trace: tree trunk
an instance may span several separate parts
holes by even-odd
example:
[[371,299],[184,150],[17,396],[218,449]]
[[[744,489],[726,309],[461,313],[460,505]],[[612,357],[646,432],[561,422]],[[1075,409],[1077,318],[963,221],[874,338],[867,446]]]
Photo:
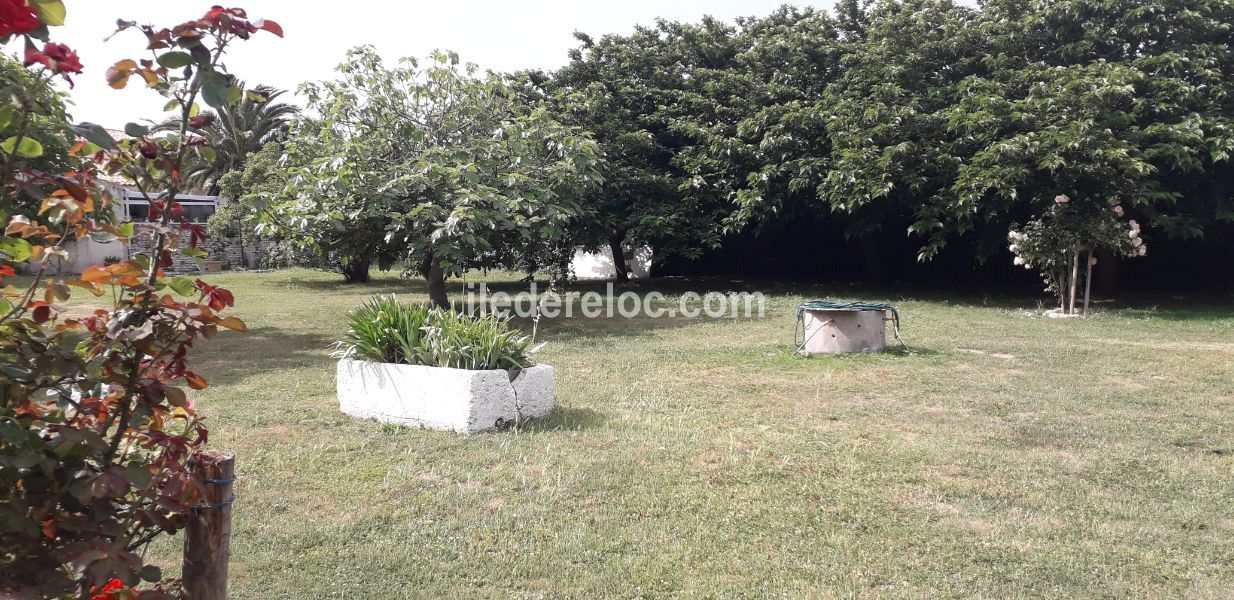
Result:
[[1089,311],[1091,290],[1092,289],[1093,261],[1093,250],[1088,247],[1086,258],[1086,267],[1087,271],[1085,279],[1085,286],[1083,302],[1083,308],[1082,315],[1087,316]]
[[447,293],[445,281],[445,274],[440,264],[440,259],[433,255],[428,261],[427,269],[424,274],[428,284],[428,293],[430,302],[434,307],[446,309],[450,309],[450,304]]
[[342,265],[342,271],[345,283],[366,283],[370,280],[369,273],[371,260],[366,258],[362,259],[353,258]]
[[614,265],[616,281],[619,283],[624,283],[629,281],[623,247],[623,240],[624,236],[620,234],[614,234],[609,237],[608,242]]

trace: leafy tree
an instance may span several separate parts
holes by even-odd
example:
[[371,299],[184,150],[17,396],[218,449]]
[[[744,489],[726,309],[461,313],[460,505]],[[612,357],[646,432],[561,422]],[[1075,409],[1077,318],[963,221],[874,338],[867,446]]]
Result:
[[[20,132],[27,150],[16,157],[23,159],[22,164],[28,168],[52,172],[65,171],[78,163],[70,154],[70,148],[76,140],[68,129],[69,119],[62,93],[56,91],[47,78],[30,72],[19,62],[6,55],[0,54],[0,97],[13,100],[0,105],[0,121],[13,136]],[[23,203],[22,212],[37,208],[38,199],[27,196],[12,198]],[[0,146],[0,151],[13,155],[8,147]]]
[[[735,50],[728,46],[732,28],[710,19],[697,26],[660,21],[653,27],[638,27],[630,36],[606,35],[597,41],[582,33],[575,34],[582,45],[570,52],[570,63],[543,80],[544,89],[563,118],[586,129],[595,137],[605,157],[601,167],[605,184],[595,189],[585,198],[593,216],[586,231],[590,246],[608,244],[619,264],[623,245],[653,245],[658,257],[672,255],[697,256],[702,248],[718,243],[721,221],[727,213],[727,201],[699,185],[690,171],[703,172],[698,160],[691,168],[682,152],[706,133],[698,123],[674,125],[692,108],[712,108],[699,93],[699,66],[729,61]],[[619,266],[615,275],[620,282],[626,280],[626,272]]]
[[[857,229],[865,232],[878,231],[883,223],[904,218],[913,224],[910,231],[924,237],[929,246],[921,257],[932,256],[941,246],[948,234],[970,230],[962,224],[946,229],[929,207],[945,202],[962,151],[953,146],[966,142],[949,133],[948,111],[956,104],[964,78],[978,68],[979,49],[984,42],[971,25],[978,17],[977,11],[946,0],[912,0],[904,2],[880,2],[867,13],[862,33],[845,46],[842,61],[844,71],[826,90],[828,109],[825,116],[832,149],[828,168],[818,182],[817,193],[832,211],[858,216]],[[1003,232],[994,240],[1001,244]]]
[[352,50],[337,80],[303,87],[314,116],[299,120],[288,141],[283,161],[289,168],[289,184],[270,212],[270,224],[295,227],[320,251],[337,253],[342,263],[358,277],[372,260],[386,268],[398,259],[427,280],[432,303],[448,307],[445,279],[468,268],[507,264],[541,241],[560,238],[582,213],[581,194],[598,181],[596,144],[580,131],[558,123],[544,106],[528,106],[502,77],[492,74],[480,75],[474,66],[460,66],[457,54],[434,53],[423,68],[413,59],[404,59],[397,67],[388,67],[370,47]]
[[1233,20],[1229,3],[1206,0],[1184,1],[1185,10],[1084,0],[1045,3],[989,2],[979,11],[936,0],[880,3],[870,14],[864,39],[846,56],[847,72],[829,91],[835,106],[830,126],[834,161],[820,192],[831,206],[851,213],[878,207],[912,214],[911,232],[924,238],[921,259],[930,258],[956,236],[972,236],[979,244],[979,257],[999,252],[1003,232],[1016,220],[1034,220],[1053,208],[1054,197],[1063,194],[1098,211],[1117,204],[1144,218],[1146,226],[1173,235],[1201,235],[1207,225],[1230,218],[1231,59],[1227,41]]
[[[264,85],[259,85],[245,92],[236,104],[222,106],[216,111],[207,111],[191,117],[197,133],[209,141],[208,150],[195,156],[184,172],[186,188],[217,196],[222,190],[220,181],[227,173],[242,170],[249,157],[267,145],[284,138],[291,119],[300,112],[296,106],[275,101],[287,91]],[[175,131],[179,129],[179,119],[170,119],[154,129],[162,131]]]
[[[258,208],[286,186],[285,172],[277,164],[283,152],[282,144],[271,141],[250,156],[243,168],[225,173],[217,182],[218,191],[226,200],[207,221],[207,231],[210,236],[218,238],[233,238],[238,241],[242,256],[247,249],[256,248],[263,239],[258,230],[261,215]],[[259,256],[259,262],[266,265],[266,258]]]
[[745,105],[735,126],[710,154],[720,161],[727,157],[739,157],[731,161],[738,169],[732,178],[736,210],[732,219],[733,226],[752,224],[766,226],[804,211],[818,210],[816,187],[826,174],[831,147],[827,132],[829,100],[824,91],[841,72],[840,59],[843,46],[839,29],[834,19],[825,12],[809,9],[802,11],[786,6],[765,18],[744,20],[742,24],[743,49],[734,70],[742,75],[745,94],[729,96],[743,100]]

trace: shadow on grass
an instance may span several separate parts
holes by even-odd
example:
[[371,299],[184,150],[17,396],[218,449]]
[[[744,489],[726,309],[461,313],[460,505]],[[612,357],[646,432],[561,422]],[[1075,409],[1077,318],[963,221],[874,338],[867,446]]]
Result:
[[515,427],[519,432],[567,431],[580,431],[599,428],[608,420],[607,416],[592,409],[557,406],[554,411],[544,418],[532,420],[520,424]]
[[427,294],[427,288],[422,282],[393,278],[376,278],[364,283],[344,283],[340,277],[337,281],[333,280],[290,280],[280,285],[292,288],[301,288],[321,293],[382,295],[387,294]]
[[1103,303],[1099,307],[1113,314],[1127,318],[1138,319],[1159,319],[1176,322],[1189,322],[1212,323],[1225,321],[1234,324],[1234,298],[1229,295],[1199,294],[1186,296],[1172,295],[1147,296],[1138,294],[1117,302]]
[[334,361],[329,356],[329,347],[335,341],[319,334],[295,332],[273,327],[259,327],[242,334],[223,334],[209,344],[203,345],[192,359],[213,383],[234,383],[244,380],[247,376],[267,372],[311,366],[328,365]]

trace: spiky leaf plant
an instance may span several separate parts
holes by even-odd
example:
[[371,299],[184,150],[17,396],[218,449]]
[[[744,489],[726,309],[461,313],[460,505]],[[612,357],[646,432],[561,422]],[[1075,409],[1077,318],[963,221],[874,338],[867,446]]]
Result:
[[532,339],[510,325],[508,318],[490,314],[477,316],[415,304],[401,303],[394,295],[374,297],[349,313],[350,325],[340,345],[339,356],[369,361],[478,370],[500,369],[509,370],[525,368],[534,365]]

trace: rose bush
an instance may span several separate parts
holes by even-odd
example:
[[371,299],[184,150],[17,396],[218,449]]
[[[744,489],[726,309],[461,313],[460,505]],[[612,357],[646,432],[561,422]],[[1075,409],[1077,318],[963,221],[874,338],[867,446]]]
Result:
[[[202,227],[182,218],[180,165],[192,154],[211,152],[189,120],[199,112],[198,99],[215,107],[237,100],[243,93],[221,64],[228,45],[262,30],[282,35],[276,22],[249,20],[243,10],[214,7],[201,18],[163,29],[119,20],[117,29],[143,32],[149,59],[119,61],[106,72],[110,84],[121,89],[134,76],[168,99],[168,109],[181,113],[185,124],[176,135],[154,138],[141,125],[128,124],[129,139],[117,142],[98,125],[82,124],[70,128],[77,141],[67,171],[47,171],[33,166],[44,150],[28,131],[47,109],[22,85],[0,90],[0,149],[4,152],[0,191],[6,227],[0,241],[0,597],[166,597],[178,589],[137,552],[157,534],[177,531],[201,495],[190,476],[192,453],[207,441],[207,432],[186,389],[203,390],[208,381],[189,366],[189,354],[194,345],[224,329],[245,331],[242,320],[222,314],[235,304],[231,292],[199,280],[165,275],[175,253],[201,259]],[[0,0],[0,42],[20,40],[40,82],[81,72],[82,66],[72,48],[48,40],[48,26],[62,25],[65,9],[60,0]],[[127,241],[148,235],[152,250],[112,264],[88,267],[78,278],[50,274],[54,261],[70,259],[69,244],[86,239]],[[114,223],[112,200],[101,177],[124,178],[150,202],[150,223]],[[33,272],[29,280],[14,279],[21,268]],[[157,584],[143,592],[134,588],[143,581]],[[75,301],[82,292],[89,294],[86,302]]]
[[[1054,204],[1039,217],[1018,228],[1013,228],[1008,235],[1014,264],[1039,271],[1047,290],[1058,295],[1063,313],[1075,313],[1073,289],[1078,286],[1080,266],[1085,266],[1083,277],[1087,278],[1096,262],[1095,253],[1103,250],[1117,256],[1134,257],[1147,255],[1147,246],[1140,237],[1140,226],[1134,219],[1124,222],[1125,211],[1121,205],[1103,206],[1098,204],[1074,202],[1065,193],[1055,197]],[[1086,288],[1084,306],[1088,305]]]

